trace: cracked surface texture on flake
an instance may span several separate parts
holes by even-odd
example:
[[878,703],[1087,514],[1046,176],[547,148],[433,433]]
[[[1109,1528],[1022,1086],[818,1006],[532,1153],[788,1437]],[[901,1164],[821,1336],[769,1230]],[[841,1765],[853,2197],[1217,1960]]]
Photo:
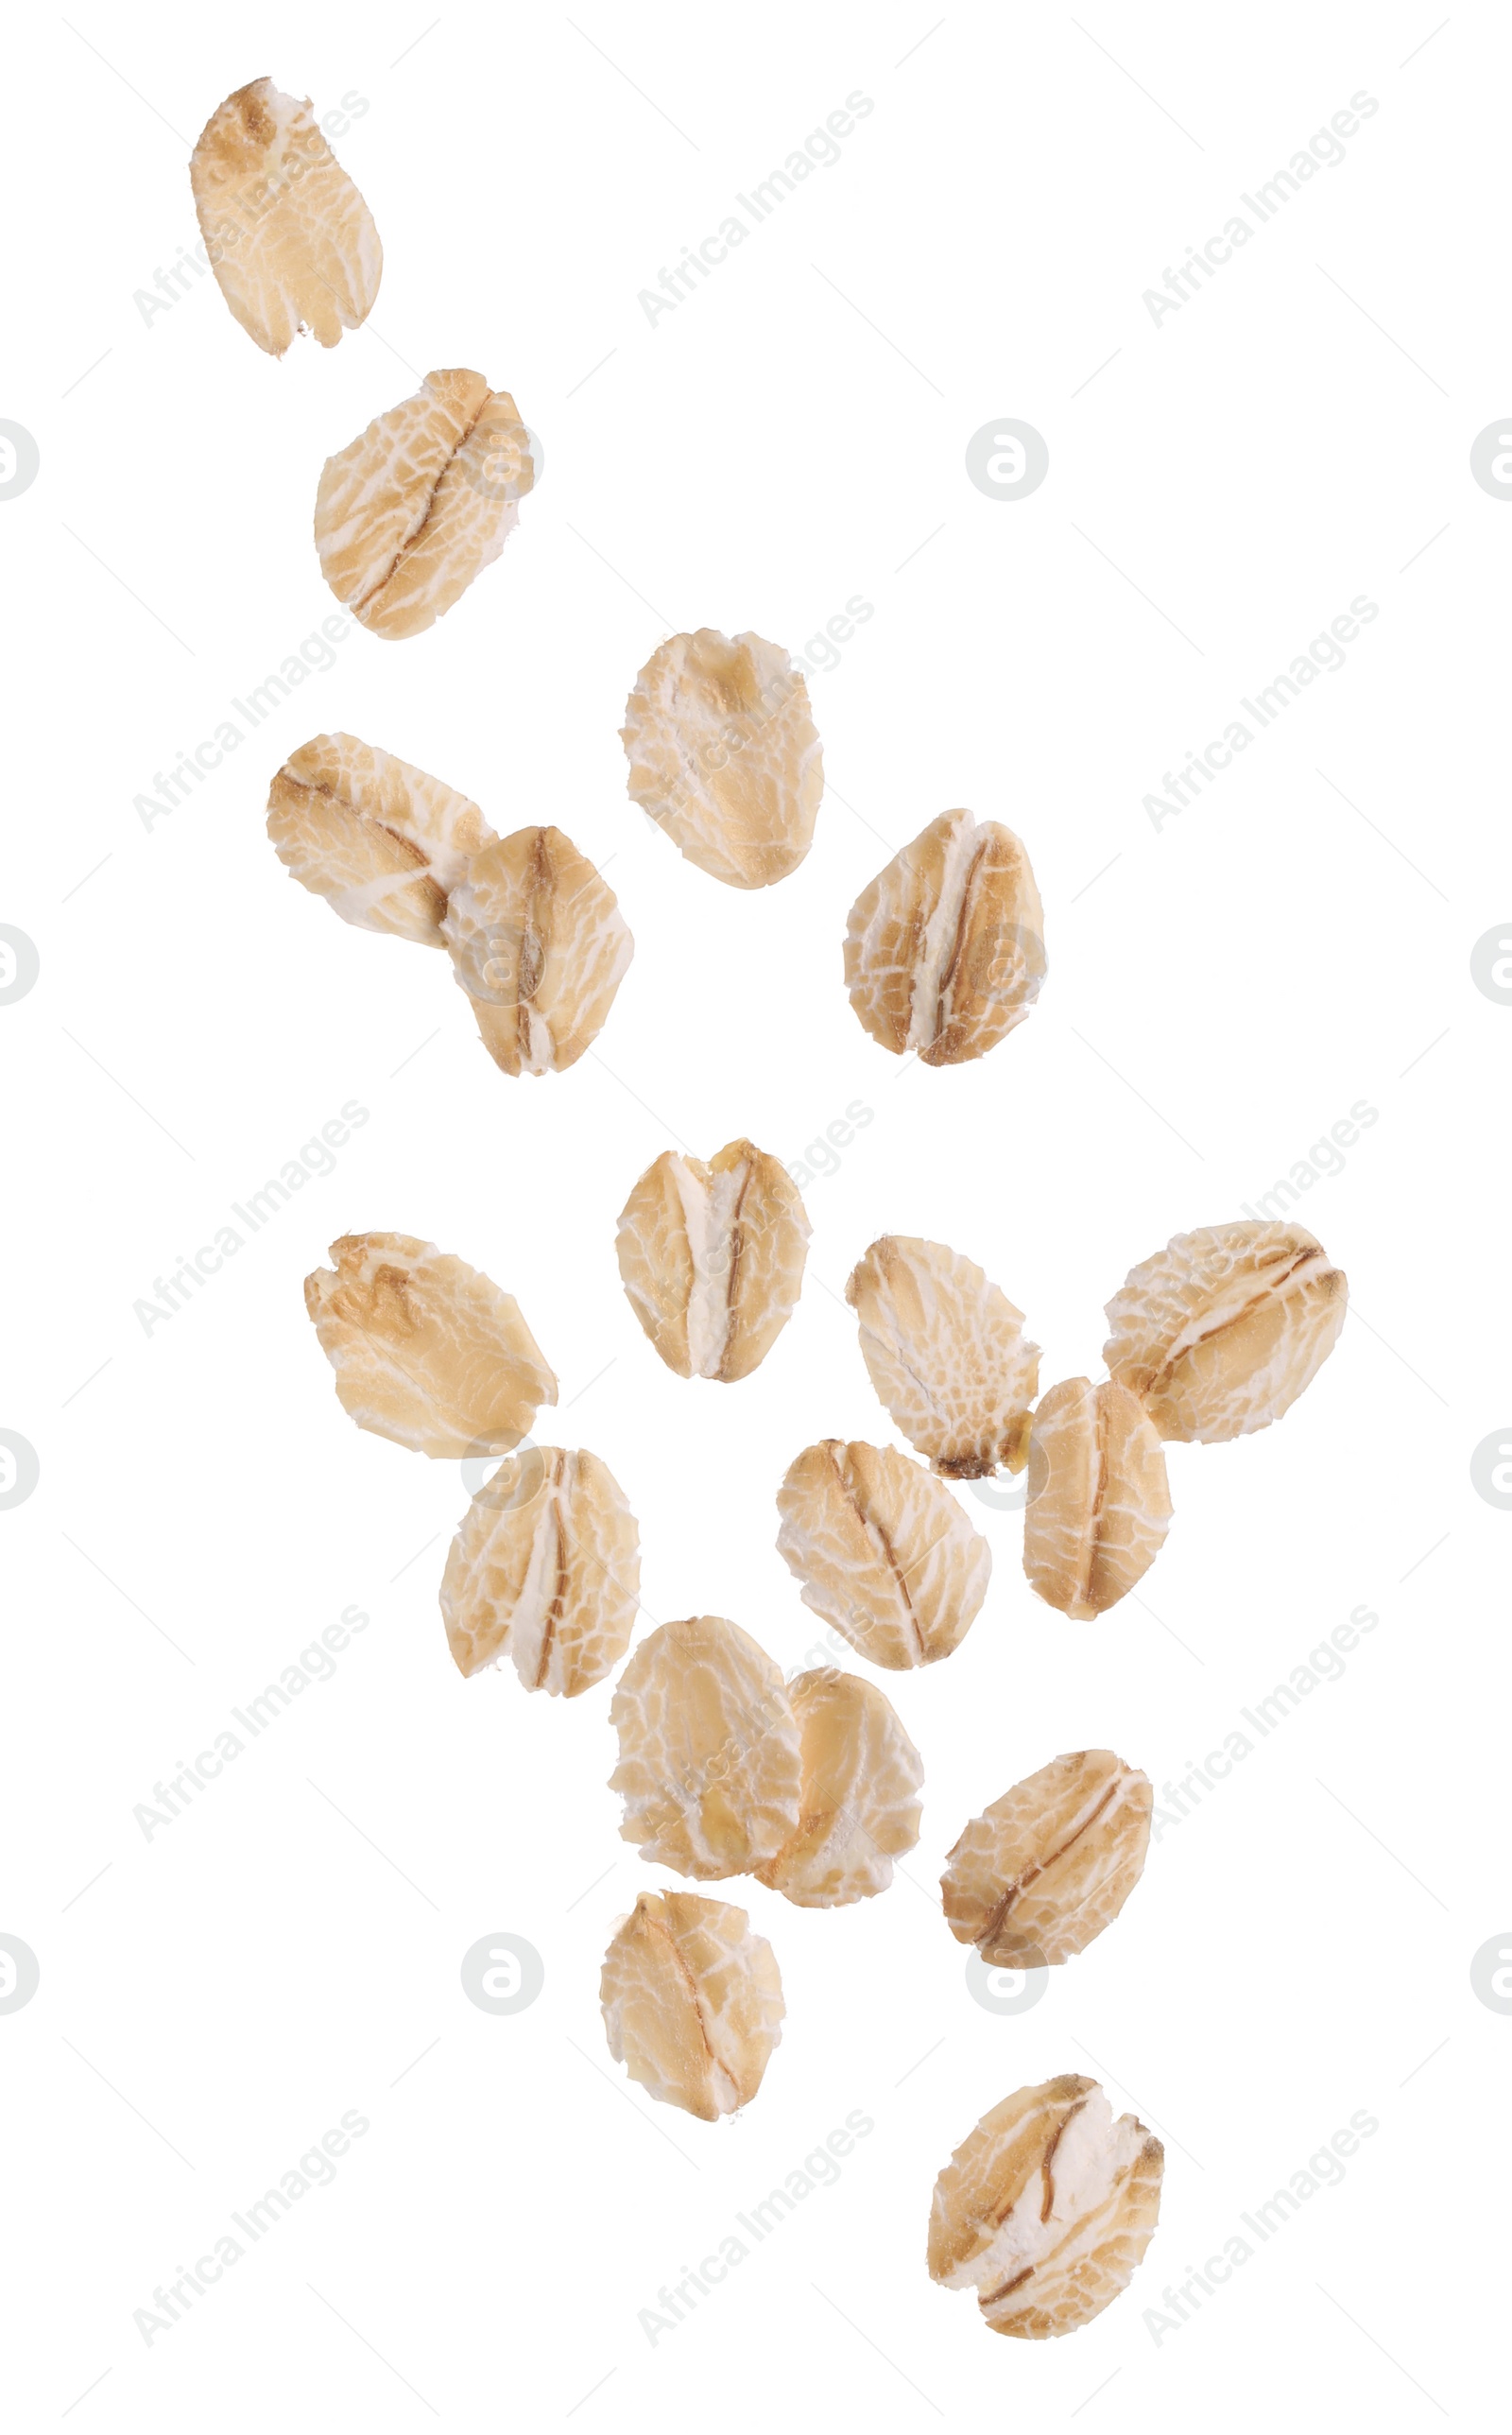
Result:
[[1106,2093],[1089,2077],[1070,2074],[1018,2091],[986,2115],[954,2154],[935,2185],[927,2261],[932,2278],[951,2289],[975,2289],[984,2320],[995,2332],[1027,2340],[1059,2337],[1091,2321],[1127,2286],[1154,2233],[1159,2214],[1163,2161],[1162,2145],[1130,2114],[1114,2119]]
[[643,1893],[609,1945],[601,1977],[601,2002],[610,2053],[652,2097],[712,2122],[753,2099],[780,2034],[785,2008],[776,1958],[768,1942],[752,1931],[747,1912],[734,1905],[681,1891]]
[[1348,1305],[1348,1279],[1330,1261],[1315,1238],[1300,1227],[1278,1221],[1242,1221],[1175,1236],[1165,1249],[1133,1269],[1106,1309],[1112,1331],[1103,1352],[1111,1374],[1140,1397],[1163,1439],[1219,1443],[1265,1427],[1284,1413],[1311,1382],[1338,1339]]
[[466,1263],[421,1239],[395,1233],[369,1233],[340,1237],[329,1247],[335,1269],[317,1269],[304,1280],[305,1305],[334,1373],[338,1399],[359,1426],[433,1458],[459,1459],[487,1450],[508,1452],[529,1429],[539,1404],[555,1404],[558,1386],[513,1298]]
[[914,1050],[927,1065],[954,1064],[982,1057],[1029,1014],[1046,972],[1041,902],[1024,847],[1008,828],[955,809],[936,819],[871,881],[851,908],[844,951],[845,980],[855,1010],[868,1034],[897,1055]]
[[469,999],[484,1044],[496,1063],[510,1076],[563,1071],[575,1064],[600,1032],[633,954],[633,940],[613,894],[594,867],[560,830],[547,826],[522,829],[477,853],[451,895],[442,926],[458,984]]
[[988,1967],[1023,1968],[1060,1964],[1081,1951],[1115,1919],[1143,1873],[1149,1840],[1153,1797],[1149,1779],[1106,1750],[1063,1754],[1017,1785],[970,1822],[951,1851],[941,1882],[944,1915],[958,1942],[974,1945]]
[[799,1826],[801,1772],[799,1728],[781,1670],[744,1630],[723,1618],[703,1616],[660,1626],[636,1649],[621,1674],[610,1710],[621,1754],[610,1787],[625,1796],[624,1839],[637,1845],[641,1857],[702,1880],[750,1872],[778,1852]]
[[710,1163],[666,1151],[639,1178],[619,1218],[616,1250],[624,1287],[641,1325],[662,1359],[678,1375],[734,1382],[756,1369],[785,1324],[799,1298],[810,1229],[799,1191],[782,1163],[743,1138],[729,1144]]
[[442,928],[450,894],[463,878],[472,856],[496,841],[477,804],[435,777],[390,754],[340,732],[317,735],[293,752],[271,781],[266,823],[276,853],[293,876],[351,924],[439,947],[447,944]]
[[777,1547],[801,1584],[801,1598],[872,1663],[894,1671],[936,1662],[956,1649],[980,1609],[990,1575],[991,1553],[943,1480],[894,1449],[828,1439],[805,1449],[790,1466],[777,1496],[781,1524]]
[[575,1697],[605,1678],[626,1652],[637,1613],[640,1569],[638,1530],[623,1492],[606,1464],[591,1452],[532,1446],[508,1459],[475,1494],[452,1544],[438,1596],[452,1656],[464,1677],[508,1658],[525,1690]]
[[1001,1466],[1022,1469],[1038,1377],[1039,1348],[1022,1337],[1022,1314],[974,1263],[945,1246],[912,1237],[883,1235],[871,1245],[848,1280],[846,1297],[858,1315],[862,1350],[874,1388],[900,1430],[938,1473],[953,1477],[983,1477]]
[[362,196],[330,151],[309,102],[283,94],[265,77],[230,95],[207,121],[194,147],[189,169],[197,215],[212,271],[234,318],[264,351],[281,357],[302,328],[328,348],[365,320],[378,291],[384,259],[375,225]]
[[1173,1513],[1161,1438],[1138,1397],[1117,1382],[1062,1381],[1043,1395],[1032,1417],[1023,1545],[1023,1571],[1040,1597],[1073,1619],[1090,1619],[1112,1607],[1137,1584],[1160,1550]]
[[786,876],[807,855],[823,789],[821,745],[813,724],[805,682],[784,649],[749,631],[730,638],[713,629],[670,637],[641,670],[627,702],[622,737],[629,762],[628,793],[691,861],[718,880],[744,889],[768,886]]
[[315,509],[315,535],[322,574],[338,601],[371,632],[384,639],[407,638],[432,626],[500,554],[536,475],[528,434],[508,393],[491,391],[482,374],[465,369],[428,372],[418,392],[374,419],[354,441],[325,462]]
[[919,1829],[922,1761],[887,1699],[876,1685],[827,1667],[799,1676],[787,1688],[802,1738],[799,1823],[781,1850],[756,1871],[759,1879],[802,1908],[828,1908],[852,1903],[886,1891],[892,1881],[894,1857],[915,1846]]

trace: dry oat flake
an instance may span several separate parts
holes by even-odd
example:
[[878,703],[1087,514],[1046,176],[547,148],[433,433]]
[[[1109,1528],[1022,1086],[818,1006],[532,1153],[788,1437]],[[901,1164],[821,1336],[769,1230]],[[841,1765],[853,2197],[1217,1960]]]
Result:
[[748,631],[730,638],[709,628],[670,637],[641,671],[627,703],[622,737],[629,762],[628,793],[693,863],[725,884],[741,889],[766,888],[789,874],[807,855],[823,789],[822,757],[804,680],[782,648]]
[[994,2332],[1040,2340],[1072,2332],[1096,2317],[1125,2288],[1146,2249],[1159,2216],[1163,2162],[1162,2145],[1130,2114],[1114,2119],[1105,2091],[1086,2076],[1070,2074],[1018,2091],[986,2115],[954,2154],[936,2183],[929,2230],[928,2265],[932,2278],[951,2289],[975,2289],[984,2320]]
[[476,1493],[451,1546],[441,1584],[440,1604],[451,1653],[464,1677],[509,1659],[524,1688],[576,1698],[613,1670],[628,1645],[638,1606],[640,1565],[638,1528],[622,1490],[606,1464],[590,1452],[531,1446],[506,1460]]
[[944,1915],[958,1942],[974,1945],[988,1967],[1024,1968],[1059,1964],[1080,1952],[1116,1918],[1143,1871],[1154,1803],[1150,1779],[1106,1750],[1063,1754],[1012,1788],[970,1822],[952,1849],[941,1883]]
[[208,120],[194,148],[189,168],[197,214],[213,273],[234,318],[264,351],[281,357],[302,329],[328,348],[366,319],[377,294],[383,267],[382,247],[367,203],[329,150],[308,100],[294,99],[262,77],[231,95]]
[[606,1955],[601,1977],[601,2004],[610,2053],[651,2096],[709,2122],[734,2112],[755,2097],[781,2032],[784,2008],[780,1974],[771,1944],[751,1930],[748,1915],[735,1905],[681,1891],[641,1894],[631,1914],[619,1926]]
[[475,855],[498,842],[475,802],[398,757],[340,732],[317,735],[293,752],[271,780],[266,824],[276,854],[294,878],[352,925],[441,948],[449,943],[444,924],[452,890],[463,880]]
[[318,487],[313,526],[321,572],[338,602],[381,639],[403,639],[422,632],[452,608],[481,572],[499,557],[536,475],[528,433],[507,393],[492,391],[482,374],[464,369],[429,371],[417,393],[374,419],[358,438],[325,462]]
[[755,1371],[786,1323],[799,1298],[810,1230],[802,1201],[784,1166],[747,1140],[737,1138],[708,1162],[666,1151],[640,1176],[619,1218],[616,1250],[624,1287],[642,1327],[663,1361],[681,1377],[734,1382]]
[[827,1440],[806,1449],[792,1463],[779,1491],[779,1550],[801,1585],[801,1599],[873,1664],[895,1671],[937,1662],[957,1648],[979,1611],[990,1578],[991,1552],[942,1479],[893,1448]]
[[343,1235],[329,1248],[335,1269],[318,1269],[304,1280],[305,1305],[333,1371],[339,1401],[359,1426],[435,1459],[510,1451],[529,1428],[541,1403],[555,1404],[558,1386],[512,1297],[465,1262],[423,1240],[395,1232]]

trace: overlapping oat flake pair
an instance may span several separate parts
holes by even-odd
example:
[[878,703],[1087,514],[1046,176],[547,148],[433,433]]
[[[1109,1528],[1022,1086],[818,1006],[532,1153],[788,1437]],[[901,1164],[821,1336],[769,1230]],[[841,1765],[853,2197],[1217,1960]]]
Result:
[[504,1073],[536,1076],[568,1070],[598,1037],[633,955],[633,940],[611,889],[568,838],[554,826],[526,826],[500,839],[472,800],[414,766],[345,734],[318,734],[292,754],[271,781],[266,825],[276,852],[293,876],[353,926],[445,950],[489,1053]]

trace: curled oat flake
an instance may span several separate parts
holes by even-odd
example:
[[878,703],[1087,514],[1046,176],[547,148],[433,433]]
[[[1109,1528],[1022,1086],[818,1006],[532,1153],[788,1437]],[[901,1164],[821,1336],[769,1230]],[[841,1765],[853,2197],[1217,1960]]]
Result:
[[190,172],[197,215],[212,271],[234,318],[264,351],[282,357],[299,331],[307,328],[325,348],[365,320],[378,291],[383,263],[382,249],[370,213],[355,186],[330,152],[308,100],[297,100],[262,77],[228,96],[206,123],[192,152]]
[[500,554],[536,475],[528,434],[508,393],[491,391],[482,374],[465,369],[427,372],[419,391],[374,420],[354,441],[325,462],[315,509],[315,537],[323,576],[337,599],[369,630],[383,639],[407,638],[430,627]]
[[664,641],[640,673],[627,702],[622,737],[629,761],[628,794],[695,864],[717,879],[743,889],[769,886],[786,876],[807,855],[823,789],[822,758],[804,680],[782,648],[749,631],[730,639],[715,630],[702,629]]
[[640,1176],[619,1218],[616,1250],[624,1287],[642,1327],[667,1366],[682,1376],[732,1382],[749,1374],[764,1358],[789,1318],[799,1297],[810,1230],[800,1196],[782,1165],[747,1140],[738,1138],[707,1162],[666,1151]]
[[985,1477],[1002,1465],[1018,1472],[1026,1459],[1030,1412],[1037,1389],[1039,1348],[1022,1337],[1022,1314],[974,1263],[943,1245],[905,1236],[883,1235],[871,1245],[848,1280],[846,1297],[858,1315],[862,1351],[875,1390],[900,1429],[940,1475],[967,1478]]
[[610,1787],[625,1795],[624,1839],[636,1844],[642,1857],[704,1880],[748,1872],[777,1854],[799,1826],[800,1731],[782,1676],[773,1661],[747,1633],[725,1618],[702,1616],[660,1626],[636,1649],[620,1676],[610,1712],[621,1753]]
[[988,1967],[1022,1968],[1060,1964],[1084,1949],[1117,1916],[1143,1872],[1149,1839],[1153,1797],[1149,1779],[1106,1750],[1063,1754],[1013,1787],[969,1823],[950,1852],[941,1882],[944,1914],[957,1941],[974,1945]]
[[931,2277],[950,2289],[975,2288],[984,2319],[993,2331],[1021,2339],[1044,2340],[1075,2330],[1100,2313],[1125,2288],[1146,2249],[1159,2217],[1163,2161],[1162,2145],[1130,2114],[1114,2119],[1105,2091],[1086,2076],[1070,2074],[1018,2091],[986,2115],[954,2154],[935,2184],[927,2260]]
[[988,1542],[974,1529],[944,1481],[894,1449],[828,1439],[805,1449],[789,1467],[776,1499],[782,1519],[777,1547],[801,1584],[801,1598],[875,1665],[897,1670],[936,1662],[958,1646],[981,1607],[992,1565]]
[[872,880],[851,908],[844,952],[845,979],[855,1011],[869,1035],[897,1055],[914,1050],[927,1065],[954,1064],[980,1058],[1026,1017],[1038,995],[1046,970],[1041,903],[1025,850],[1009,829],[958,809],[939,815]]
[[452,1657],[465,1677],[509,1658],[524,1689],[574,1698],[605,1678],[627,1649],[638,1605],[640,1561],[637,1527],[622,1490],[606,1464],[591,1452],[529,1446],[511,1458],[477,1491],[452,1544],[438,1595]]
[[305,1305],[335,1374],[337,1398],[359,1426],[433,1458],[459,1459],[487,1448],[505,1453],[529,1429],[539,1404],[555,1404],[558,1385],[512,1297],[461,1260],[419,1238],[391,1232],[344,1235],[330,1246],[335,1270],[318,1269],[304,1280]]
[[458,983],[470,1001],[484,1044],[496,1063],[510,1076],[563,1071],[576,1062],[602,1028],[633,952],[633,940],[611,891],[593,866],[560,830],[548,826],[523,829],[476,852],[450,897],[441,927]]
[[1284,1222],[1242,1221],[1175,1236],[1164,1250],[1134,1268],[1106,1308],[1112,1332],[1103,1353],[1111,1374],[1139,1396],[1162,1438],[1219,1443],[1267,1426],[1283,1414],[1308,1386],[1339,1338],[1348,1302],[1348,1281],[1306,1230]]
[[1137,1397],[1115,1381],[1091,1382],[1078,1378],[1061,1382],[1046,1393],[1033,1413],[1023,1544],[1023,1570],[1040,1597],[1073,1619],[1090,1619],[1112,1607],[1136,1585],[1160,1550],[1172,1513],[1164,1454],[1159,1433]]
[[475,803],[409,763],[340,732],[317,735],[292,753],[271,781],[266,823],[276,853],[294,877],[355,926],[442,948],[449,895],[465,875],[472,857],[497,840]]
[[601,1976],[601,2002],[610,2053],[651,2096],[710,2122],[737,2110],[756,2096],[772,2051],[780,2041],[784,2006],[776,1958],[767,1941],[752,1932],[747,1912],[733,1905],[681,1891],[642,1894],[610,1943]]
[[801,1908],[827,1908],[851,1903],[882,1892],[892,1883],[893,1857],[913,1848],[919,1838],[923,1763],[887,1699],[877,1686],[831,1667],[819,1667],[799,1677],[787,1686],[802,1740],[799,1825],[780,1850],[754,1872],[761,1881]]

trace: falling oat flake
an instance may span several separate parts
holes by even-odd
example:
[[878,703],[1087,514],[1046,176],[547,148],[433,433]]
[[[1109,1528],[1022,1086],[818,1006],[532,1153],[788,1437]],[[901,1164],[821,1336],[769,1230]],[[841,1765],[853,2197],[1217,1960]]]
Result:
[[378,291],[384,259],[375,225],[363,198],[328,148],[308,99],[294,99],[264,77],[232,93],[208,120],[195,147],[190,166],[196,210],[212,270],[233,316],[265,352],[282,357],[300,330],[308,330],[326,348],[366,319]]
[[608,1947],[601,1977],[601,2002],[610,2053],[651,2096],[710,2122],[734,2112],[754,2098],[780,2036],[784,2006],[777,1961],[768,1941],[751,1931],[748,1915],[737,1906],[681,1891],[642,1894]]
[[318,1269],[305,1279],[305,1305],[333,1371],[339,1401],[359,1426],[434,1459],[511,1450],[531,1426],[538,1406],[557,1402],[557,1383],[512,1297],[464,1262],[420,1239],[392,1232],[345,1235],[330,1246],[335,1269]]
[[508,393],[491,391],[484,376],[468,369],[426,373],[420,391],[376,418],[354,441],[325,462],[315,509],[315,537],[322,573],[335,596],[370,631],[384,639],[404,639],[423,631],[450,610],[481,572],[499,557],[535,478],[529,436]]
[[266,823],[274,849],[292,875],[351,924],[439,947],[448,944],[442,929],[450,896],[468,871],[471,858],[496,840],[477,805],[452,787],[404,761],[344,733],[317,735],[292,754],[271,781]]
[[984,2320],[996,2333],[1041,2340],[1074,2331],[1099,2314],[1126,2287],[1153,2234],[1159,2215],[1163,2161],[1162,2145],[1130,2114],[1114,2119],[1104,2090],[1086,2076],[1067,2075],[1016,2092],[984,2116],[952,2157],[935,2185],[927,2259],[931,2276],[950,2289],[975,2289]]
[[591,1452],[532,1446],[510,1458],[479,1488],[451,1546],[440,1589],[440,1605],[452,1656],[464,1677],[508,1659],[525,1689],[574,1698],[602,1680],[625,1655],[638,1606],[640,1558],[637,1527],[623,1492],[606,1464]]

